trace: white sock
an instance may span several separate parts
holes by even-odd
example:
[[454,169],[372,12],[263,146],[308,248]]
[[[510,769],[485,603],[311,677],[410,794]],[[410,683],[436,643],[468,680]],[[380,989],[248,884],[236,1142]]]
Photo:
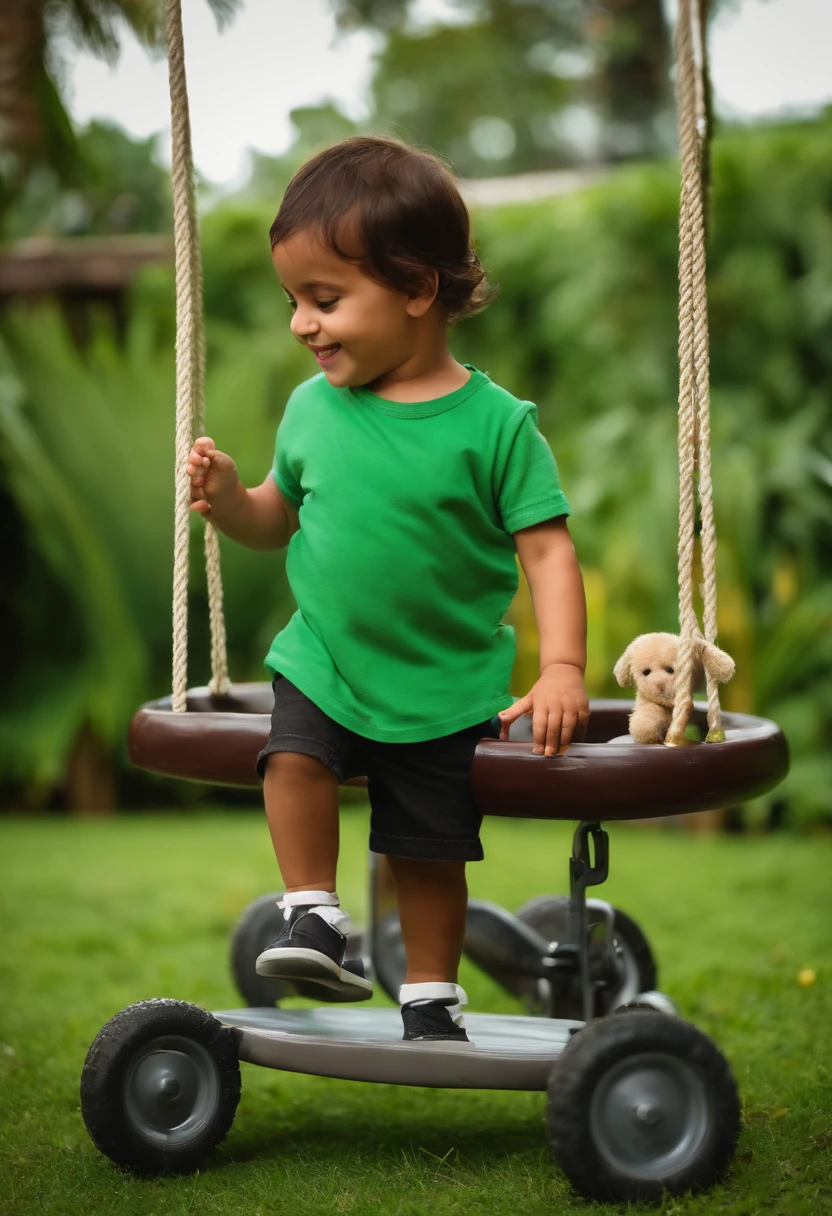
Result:
[[467,994],[460,985],[448,982],[441,982],[437,981],[402,985],[399,992],[399,1000],[402,1005],[415,1001],[440,1000],[452,999],[455,1003],[447,1007],[456,1026],[464,1026],[464,1018],[460,1007],[468,1002]]
[[303,905],[346,936],[349,934],[351,921],[349,915],[341,908],[337,893],[319,890],[286,892],[278,903],[287,920],[292,908]]

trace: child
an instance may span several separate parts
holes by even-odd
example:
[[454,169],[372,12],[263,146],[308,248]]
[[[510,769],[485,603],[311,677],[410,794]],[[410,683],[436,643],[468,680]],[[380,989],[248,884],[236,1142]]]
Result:
[[[290,182],[271,232],[273,262],[292,311],[291,331],[316,359],[320,372],[294,390],[278,430],[274,467],[260,487],[243,488],[233,461],[208,438],[197,439],[189,458],[193,509],[207,515],[224,534],[256,550],[288,548],[287,573],[299,609],[268,651],[275,696],[271,735],[258,760],[270,832],[285,885],[285,929],[257,961],[258,973],[328,990],[330,1000],[361,1000],[373,991],[358,962],[344,962],[349,920],[336,897],[339,780],[362,773],[369,779],[372,850],[388,856],[397,887],[408,974],[400,995],[405,1039],[467,1039],[459,1010],[466,997],[456,982],[467,917],[465,863],[483,856],[469,778],[475,747],[482,736],[508,738],[508,725],[522,714],[533,714],[534,754],[555,756],[585,727],[589,712],[584,683],[586,619],[582,580],[565,519],[569,513],[552,453],[536,427],[536,409],[455,360],[448,347],[449,325],[487,305],[491,296],[469,238],[469,214],[446,167],[432,156],[388,138],[356,137],[314,156]],[[507,689],[514,656],[513,630],[501,622],[517,586],[516,553],[529,580],[540,636],[540,679],[513,705]]]

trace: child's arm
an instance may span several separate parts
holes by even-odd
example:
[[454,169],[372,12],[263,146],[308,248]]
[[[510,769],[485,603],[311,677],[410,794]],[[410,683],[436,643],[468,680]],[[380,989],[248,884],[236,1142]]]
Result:
[[239,480],[236,465],[231,457],[217,450],[212,439],[204,437],[196,441],[189,456],[188,471],[191,482],[191,509],[209,517],[219,530],[244,546],[258,550],[271,550],[285,547],[299,525],[297,510],[281,494],[271,473],[260,486],[246,489]]
[[518,555],[531,591],[540,640],[540,677],[529,693],[499,715],[503,724],[501,738],[507,738],[510,723],[525,713],[533,715],[534,753],[550,756],[565,751],[573,737],[581,738],[589,718],[589,706],[583,678],[586,664],[586,604],[582,578],[565,515],[514,533]]

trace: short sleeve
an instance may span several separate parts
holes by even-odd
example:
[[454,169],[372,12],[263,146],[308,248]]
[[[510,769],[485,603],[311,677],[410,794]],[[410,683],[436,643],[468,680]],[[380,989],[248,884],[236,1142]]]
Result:
[[304,495],[301,483],[302,466],[297,444],[293,444],[293,431],[290,409],[288,405],[277,431],[275,447],[275,454],[272,474],[281,492],[288,498],[298,505],[302,503]]
[[524,408],[515,412],[505,425],[498,455],[497,474],[495,490],[500,517],[506,532],[511,533],[555,517],[571,514],[571,510],[561,487],[557,463],[548,443],[537,427],[537,408],[531,403],[524,403]]

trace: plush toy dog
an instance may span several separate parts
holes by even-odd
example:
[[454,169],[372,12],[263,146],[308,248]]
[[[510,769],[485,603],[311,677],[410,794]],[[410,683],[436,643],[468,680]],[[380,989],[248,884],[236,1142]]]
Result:
[[[629,720],[630,733],[637,743],[656,744],[664,742],[671,720],[676,688],[676,673],[679,639],[677,635],[661,632],[639,635],[627,648],[616,664],[614,670],[615,678],[622,687],[636,687],[636,702]],[[727,653],[700,637],[694,642],[696,661],[693,683],[695,687],[702,679],[706,669],[721,683],[731,680],[735,670],[734,661]]]

